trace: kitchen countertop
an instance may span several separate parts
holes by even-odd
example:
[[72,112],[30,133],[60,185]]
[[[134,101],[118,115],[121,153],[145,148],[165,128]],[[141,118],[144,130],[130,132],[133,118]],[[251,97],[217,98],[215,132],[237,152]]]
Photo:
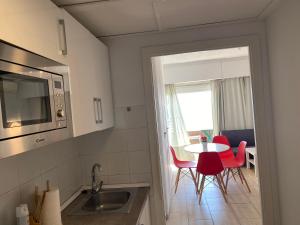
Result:
[[130,213],[102,213],[90,215],[76,216],[71,216],[66,213],[71,206],[72,208],[72,202],[62,213],[62,219],[63,225],[136,225],[138,221],[139,217],[147,198],[149,191],[149,187],[139,187],[136,194],[135,198],[134,198],[132,207]]

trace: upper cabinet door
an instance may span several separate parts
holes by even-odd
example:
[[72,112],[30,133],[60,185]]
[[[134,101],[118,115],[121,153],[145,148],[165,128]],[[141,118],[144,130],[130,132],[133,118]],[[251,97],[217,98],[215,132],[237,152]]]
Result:
[[97,130],[97,121],[99,116],[97,113],[97,91],[98,81],[95,80],[94,71],[95,69],[93,64],[94,58],[91,52],[93,52],[93,46],[90,40],[91,38],[91,34],[69,14],[64,10],[64,16],[66,28],[66,34],[68,46],[68,57],[69,73],[70,85],[71,99],[72,115],[74,136],[78,136],[93,132]]
[[0,0],[0,39],[33,52],[62,63],[66,62],[67,58],[61,51],[64,47],[64,37],[63,24],[59,25],[59,20],[62,19],[62,11],[49,0],[10,0],[8,1]]
[[105,45],[96,38],[94,41],[94,55],[96,70],[95,68],[96,74],[96,80],[98,80],[99,86],[97,89],[97,95],[99,98],[99,107],[101,119],[100,123],[98,123],[98,127],[102,130],[114,126],[114,121],[113,104],[112,99],[111,80],[110,73],[109,54],[107,46]]
[[74,136],[78,136],[105,129],[113,126],[113,115],[111,91],[111,87],[108,54],[107,47],[103,44],[88,31],[70,15],[64,10],[64,16],[66,28],[66,34],[68,46],[68,59],[70,83],[71,97],[72,115]]

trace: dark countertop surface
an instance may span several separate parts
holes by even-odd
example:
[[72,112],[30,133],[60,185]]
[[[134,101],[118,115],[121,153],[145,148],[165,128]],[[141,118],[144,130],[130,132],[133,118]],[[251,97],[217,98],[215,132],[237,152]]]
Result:
[[77,216],[73,216],[67,215],[68,210],[72,207],[72,202],[62,213],[62,219],[63,225],[136,225],[138,221],[141,211],[146,201],[149,191],[149,187],[139,187],[135,197],[133,203],[130,213],[102,213],[90,215]]

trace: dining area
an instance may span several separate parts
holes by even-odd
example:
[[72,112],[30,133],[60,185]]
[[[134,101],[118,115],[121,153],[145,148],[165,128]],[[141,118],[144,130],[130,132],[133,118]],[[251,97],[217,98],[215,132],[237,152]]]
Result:
[[[196,144],[185,145],[180,149],[186,153],[194,155],[195,160],[182,160],[174,147],[170,146],[170,150],[176,171],[173,202],[169,224],[190,224],[239,225],[261,225],[261,214],[260,197],[258,180],[252,170],[245,167],[247,142],[241,140],[236,152],[233,150],[226,136],[219,135],[213,137],[211,143],[204,140]],[[178,216],[178,220],[173,218]]]
[[226,196],[229,179],[232,178],[237,181],[236,177],[239,177],[241,183],[245,185],[249,193],[251,193],[251,191],[247,181],[241,169],[245,163],[247,141],[241,141],[239,145],[237,154],[235,156],[231,148],[228,140],[226,136],[214,136],[212,143],[207,143],[205,140],[198,144],[188,145],[184,147],[185,151],[198,155],[198,161],[183,161],[178,159],[172,145],[170,148],[173,158],[174,164],[178,169],[175,184],[175,194],[177,190],[180,178],[183,169],[187,169],[195,185],[197,195],[199,195],[199,205],[200,203],[205,186],[205,182],[215,184],[220,190],[225,201],[227,202]]

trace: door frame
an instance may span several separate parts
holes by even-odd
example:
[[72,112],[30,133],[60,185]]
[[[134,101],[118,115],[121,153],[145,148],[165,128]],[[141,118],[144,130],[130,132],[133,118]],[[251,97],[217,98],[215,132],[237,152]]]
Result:
[[153,225],[165,224],[161,174],[160,159],[158,148],[158,138],[156,121],[153,77],[151,59],[152,57],[190,52],[247,46],[249,47],[249,51],[253,99],[254,115],[259,174],[259,179],[261,194],[262,211],[263,225],[280,225],[279,200],[278,192],[276,152],[274,147],[274,135],[270,88],[270,80],[267,63],[263,56],[265,46],[261,43],[263,42],[258,35],[246,35],[236,37],[172,44],[146,47],[142,48],[142,56],[145,94],[146,112],[147,116],[151,166],[152,170],[152,197],[151,210],[155,215],[156,220]]

